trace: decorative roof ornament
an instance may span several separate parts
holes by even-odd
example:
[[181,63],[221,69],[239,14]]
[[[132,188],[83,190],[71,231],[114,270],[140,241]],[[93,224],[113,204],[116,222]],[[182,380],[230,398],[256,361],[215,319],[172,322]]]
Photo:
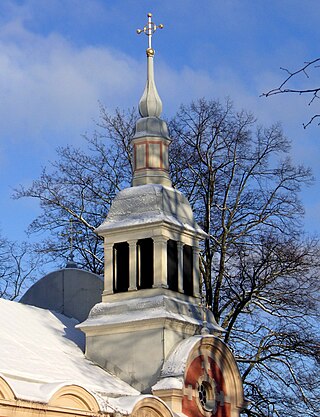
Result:
[[152,46],[152,37],[158,27],[160,29],[164,28],[163,24],[156,25],[152,20],[152,14],[148,12],[148,22],[143,29],[137,29],[137,34],[145,33],[148,37],[148,47],[146,51],[147,57],[147,80],[145,88],[142,96],[139,103],[139,112],[142,117],[159,117],[162,111],[162,102],[158,93],[156,87],[154,79],[154,72],[153,59],[155,52]]
[[202,311],[202,327],[199,334],[204,335],[210,334],[210,331],[208,327],[207,316],[207,312],[209,309],[207,302],[206,304],[205,302],[203,298],[202,298],[201,302],[199,305]]
[[74,238],[76,234],[80,234],[83,232],[79,231],[75,231],[73,225],[73,220],[71,217],[69,220],[69,229],[68,233],[62,233],[61,236],[66,237],[68,238],[69,246],[69,254],[66,266],[66,268],[78,268],[77,264],[74,260]]
[[157,28],[162,29],[163,29],[164,25],[162,24],[156,25],[156,24],[152,22],[151,17],[152,19],[152,14],[148,12],[147,18],[148,16],[148,21],[147,25],[145,25],[143,29],[137,29],[137,34],[145,33],[148,37],[148,47],[146,51],[148,57],[149,56],[154,56],[155,51],[153,50],[152,45],[152,36],[155,32]]

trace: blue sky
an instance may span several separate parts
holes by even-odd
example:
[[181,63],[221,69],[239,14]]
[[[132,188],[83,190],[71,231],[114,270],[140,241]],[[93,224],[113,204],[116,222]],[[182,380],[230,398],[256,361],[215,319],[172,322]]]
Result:
[[284,76],[280,66],[296,69],[305,61],[320,56],[320,2],[316,0],[152,0],[0,0],[0,160],[0,228],[3,234],[13,239],[24,239],[23,232],[39,210],[37,202],[28,199],[15,201],[11,199],[12,189],[20,184],[27,185],[40,174],[42,167],[55,158],[55,148],[66,144],[83,145],[82,133],[92,132],[99,115],[99,101],[112,111],[115,107],[128,108],[137,105],[144,87],[146,72],[145,54],[146,36],[136,36],[135,30],[147,22],[147,12],[152,12],[156,23],[163,23],[166,27],[154,36],[156,83],[163,102],[163,115],[172,115],[179,105],[201,97],[223,99],[230,96],[239,110],[243,108],[254,112],[262,124],[267,125],[281,120],[286,135],[292,140],[292,156],[295,161],[311,167],[316,178],[315,184],[304,192],[302,197],[306,208],[305,226],[309,232],[320,232],[320,168],[319,164],[320,128],[315,124],[304,130],[302,126],[317,109],[318,103],[308,106],[308,98],[303,96],[280,96],[264,99],[260,94],[278,85]]

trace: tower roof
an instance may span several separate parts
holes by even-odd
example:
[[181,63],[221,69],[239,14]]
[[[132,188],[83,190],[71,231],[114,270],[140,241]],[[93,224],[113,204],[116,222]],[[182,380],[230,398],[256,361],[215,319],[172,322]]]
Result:
[[139,103],[139,110],[141,117],[136,124],[135,134],[132,139],[134,154],[134,164],[133,185],[160,184],[167,186],[171,186],[171,181],[169,175],[168,150],[169,144],[171,143],[166,122],[160,119],[162,108],[162,103],[156,87],[154,75],[154,56],[155,52],[152,46],[152,36],[157,28],[163,29],[163,24],[157,25],[152,21],[152,14],[148,12],[148,21],[144,28],[136,30],[138,34],[145,33],[148,38],[148,48],[146,49],[147,61],[147,78],[145,88]]
[[152,184],[148,184],[143,186],[126,188],[118,193],[114,200],[107,217],[104,223],[96,229],[97,234],[113,231],[111,230],[124,229],[128,230],[130,229],[157,223],[165,223],[173,227],[177,228],[196,235],[202,238],[206,236],[195,220],[191,207],[186,197],[179,191],[170,187],[165,187],[161,185]]

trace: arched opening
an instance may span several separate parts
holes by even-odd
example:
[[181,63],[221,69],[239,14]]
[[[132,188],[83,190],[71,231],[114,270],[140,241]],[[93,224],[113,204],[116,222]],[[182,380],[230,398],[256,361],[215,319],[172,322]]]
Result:
[[183,250],[183,286],[184,294],[192,296],[193,294],[193,251],[192,247],[188,245],[184,245]]
[[153,242],[152,238],[142,239],[138,240],[137,245],[137,276],[138,280],[137,285],[138,289],[143,289],[152,288],[153,283],[154,279],[153,274],[154,267],[153,246]]
[[114,244],[113,251],[113,267],[114,265],[113,282],[114,292],[124,292],[128,291],[129,285],[129,244],[126,242],[122,242]]
[[178,253],[177,242],[173,240],[168,240],[167,245],[167,282],[169,289],[173,290],[174,291],[178,291]]
[[100,409],[95,397],[85,389],[80,386],[76,385],[66,385],[61,388],[56,392],[54,393],[49,402],[49,406],[56,407],[67,409],[72,409],[84,411],[89,412],[99,413]]
[[152,398],[144,398],[135,404],[134,408],[131,413],[131,417],[173,417],[173,413],[164,402],[157,398]]

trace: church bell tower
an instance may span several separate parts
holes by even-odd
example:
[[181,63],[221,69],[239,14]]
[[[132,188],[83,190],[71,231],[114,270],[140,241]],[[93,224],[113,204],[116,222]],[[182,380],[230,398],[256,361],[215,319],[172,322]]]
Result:
[[134,159],[134,169],[132,186],[119,192],[115,198],[106,219],[95,231],[104,238],[104,249],[105,263],[103,300],[92,309],[87,320],[79,326],[86,334],[86,356],[118,376],[142,392],[148,393],[158,380],[163,363],[175,346],[186,338],[203,332],[216,333],[222,331],[209,311],[206,316],[206,326],[203,325],[203,310],[200,304],[200,275],[199,264],[200,242],[206,235],[196,222],[190,205],[186,197],[172,186],[169,171],[168,153],[171,141],[165,121],[161,120],[162,104],[154,81],[154,50],[152,46],[152,36],[157,29],[162,29],[163,25],[155,25],[149,12],[147,25],[137,33],[144,33],[148,36],[147,61],[147,82],[139,104],[140,118],[137,122],[132,144]]

